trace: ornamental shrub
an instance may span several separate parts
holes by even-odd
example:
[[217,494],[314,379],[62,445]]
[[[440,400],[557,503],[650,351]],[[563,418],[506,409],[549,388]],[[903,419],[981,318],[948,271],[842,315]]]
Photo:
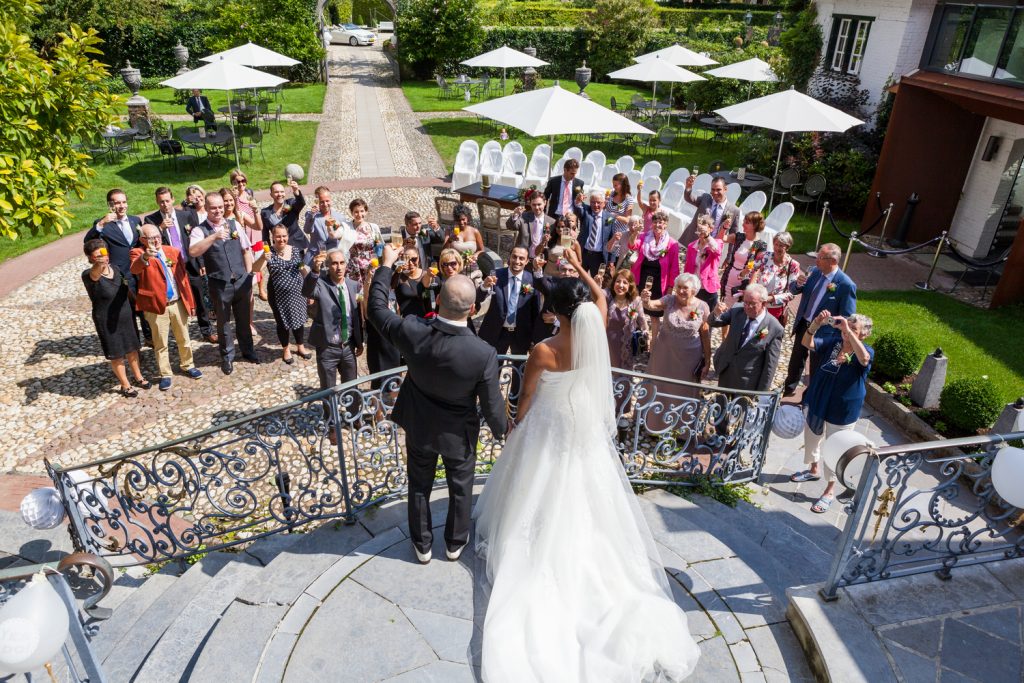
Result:
[[875,354],[872,370],[877,377],[894,381],[901,381],[904,377],[917,373],[925,354],[917,339],[909,333],[901,330],[885,331],[878,336],[873,345]]
[[948,424],[970,434],[976,434],[979,430],[990,427],[997,418],[1002,408],[1002,404],[994,385],[986,376],[978,377],[967,377],[954,380],[945,386],[940,395],[939,412]]
[[483,41],[482,14],[478,0],[411,0],[402,4],[396,31],[399,61],[420,79],[430,78],[434,73],[448,73],[461,68],[459,62],[477,55]]
[[590,54],[588,62],[596,78],[602,78],[609,73],[633,63],[633,57],[640,54],[652,36],[657,26],[656,6],[653,0],[596,0],[592,13],[588,16],[586,25],[590,32]]
[[780,75],[787,86],[791,85],[803,91],[818,65],[823,45],[823,38],[821,28],[816,22],[817,10],[815,3],[810,3],[796,15],[796,19],[780,37],[780,42],[787,59]]

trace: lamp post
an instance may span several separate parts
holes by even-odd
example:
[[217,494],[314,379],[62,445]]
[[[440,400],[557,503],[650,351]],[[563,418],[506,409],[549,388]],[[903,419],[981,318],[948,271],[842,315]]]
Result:
[[745,14],[743,18],[745,26],[745,32],[744,41],[746,45],[750,45],[753,40],[753,32],[752,23],[753,17],[752,13],[749,9]]
[[779,44],[779,40],[782,30],[783,16],[780,10],[774,15],[772,27],[769,30],[768,39],[769,45],[776,46]]

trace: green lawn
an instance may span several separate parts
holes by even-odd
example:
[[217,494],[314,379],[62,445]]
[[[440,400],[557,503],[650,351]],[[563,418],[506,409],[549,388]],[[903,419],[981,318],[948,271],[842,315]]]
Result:
[[[71,207],[74,214],[72,232],[78,232],[89,228],[94,220],[106,212],[105,194],[110,188],[119,187],[126,191],[129,201],[129,212],[133,214],[156,210],[153,192],[160,185],[170,186],[177,200],[183,198],[186,185],[197,183],[209,192],[229,185],[228,175],[235,165],[233,161],[216,161],[212,163],[203,158],[197,161],[195,172],[187,162],[179,162],[177,171],[165,160],[151,157],[153,148],[151,144],[141,151],[138,160],[124,158],[118,163],[98,162],[95,166],[97,174],[82,200],[72,196]],[[318,124],[314,122],[282,122],[282,131],[273,130],[264,137],[263,148],[266,161],[262,160],[257,150],[252,164],[245,155],[241,161],[251,187],[256,191],[267,188],[272,181],[283,178],[283,169],[287,163],[297,163],[308,170]],[[0,262],[57,239],[62,236],[47,234],[12,241],[0,240]]]
[[[483,101],[475,98],[469,104],[460,98],[441,99],[438,94],[438,87],[435,81],[414,81],[408,80],[401,83],[403,91],[413,111],[423,112],[459,110],[468,105]],[[605,106],[610,105],[610,97],[615,96],[619,105],[627,103],[635,92],[649,99],[651,95],[651,88],[626,84],[590,83],[585,90],[591,98]],[[560,80],[558,84],[574,93],[578,93],[578,87],[572,80]],[[510,75],[506,83],[506,94],[512,94],[513,80]],[[540,87],[547,87],[553,84],[553,80],[541,80]],[[663,93],[659,88],[659,99],[663,101],[667,98],[667,92]],[[500,88],[500,71],[498,71],[497,79]],[[497,98],[501,94],[492,96]]]
[[[620,143],[606,143],[581,142],[557,135],[555,141],[555,154],[557,158],[568,146],[579,146],[586,153],[597,146],[613,161],[616,155],[629,154],[633,156],[638,167],[651,160],[659,160],[663,166],[662,179],[666,180],[671,171],[679,167],[706,169],[712,161],[721,160],[731,166],[731,146],[699,140],[678,139],[672,152],[657,150],[655,154],[647,152],[642,147],[626,146]],[[475,119],[436,118],[423,120],[423,125],[450,173],[459,147],[465,139],[475,139],[480,144],[495,138],[494,128]],[[805,252],[814,248],[820,216],[811,210],[806,216],[798,209],[789,225],[789,232],[794,236],[794,253]],[[536,145],[548,141],[517,135],[518,131],[510,129],[509,134],[523,145],[525,153],[530,156]],[[860,221],[836,220],[844,232],[859,228]]]
[[873,318],[875,333],[898,329],[911,330],[928,353],[939,346],[949,358],[947,381],[957,378],[987,375],[994,383],[1005,403],[1024,395],[1024,355],[1020,351],[1020,344],[1011,341],[1024,338],[1024,305],[994,310],[978,309],[941,294],[914,290],[909,291],[858,291],[858,311]]
[[[321,113],[326,85],[321,83],[296,83],[286,85],[279,99],[269,105],[273,111],[278,103],[282,104],[282,113]],[[150,102],[151,109],[156,115],[171,114],[185,114],[185,106],[174,99],[175,90],[168,88],[140,90],[139,94],[147,98]],[[204,91],[214,109],[227,105],[227,91]]]

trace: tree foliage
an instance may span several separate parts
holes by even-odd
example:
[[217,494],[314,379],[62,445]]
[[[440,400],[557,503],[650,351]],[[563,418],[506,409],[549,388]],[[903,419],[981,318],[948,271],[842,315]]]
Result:
[[73,24],[56,41],[45,58],[31,45],[29,31],[41,9],[38,0],[0,0],[5,23],[0,32],[0,235],[12,239],[30,232],[61,232],[72,224],[66,197],[73,192],[81,197],[95,171],[89,168],[90,158],[73,147],[74,141],[96,135],[112,119],[116,99],[97,84],[108,75],[105,68],[97,59],[99,41],[94,30],[83,30]]
[[780,44],[786,57],[780,75],[786,84],[794,86],[799,90],[803,91],[818,65],[823,45],[823,38],[821,28],[816,22],[817,10],[815,3],[809,3],[796,15],[796,19],[790,27],[780,35]]
[[399,5],[400,16],[396,30],[398,34],[399,59],[420,78],[428,78],[435,72],[446,72],[458,68],[458,63],[476,55],[483,41],[484,34],[478,0],[412,0]]
[[612,71],[630,65],[633,57],[641,52],[651,38],[658,25],[656,6],[653,0],[597,0],[594,4],[594,12],[588,16],[587,25],[590,30],[590,58],[587,63],[593,70],[596,77],[602,77]]

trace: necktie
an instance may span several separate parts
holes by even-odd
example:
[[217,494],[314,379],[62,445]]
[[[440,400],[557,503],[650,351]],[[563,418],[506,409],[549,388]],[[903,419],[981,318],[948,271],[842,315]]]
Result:
[[821,276],[813,291],[811,296],[808,301],[808,305],[804,313],[804,319],[809,322],[812,321],[817,312],[816,309],[820,301],[823,290],[823,288],[827,286],[828,280],[825,276]]
[[130,246],[133,242],[133,235],[131,227],[129,221],[125,219],[119,222],[119,224],[126,241]]
[[755,321],[756,320],[752,318],[748,318],[746,323],[743,328],[740,342],[740,346],[745,345],[748,337],[753,326]]
[[346,343],[348,339],[348,312],[343,290],[345,284],[344,279],[337,287],[337,291],[338,299],[341,311],[340,328],[340,344]]
[[720,219],[720,208],[721,208],[719,204],[715,203],[712,209],[712,216],[716,229],[719,225]]
[[563,179],[563,188],[561,202],[561,215],[568,215],[571,211],[571,198],[570,196],[572,183],[568,182]]
[[506,319],[506,324],[510,326],[515,324],[517,307],[519,295],[519,278],[511,275],[509,288],[508,309]]
[[168,303],[174,299],[174,293],[173,278],[161,254],[158,254],[156,258],[160,265],[164,275],[166,284],[166,299]]
[[196,99],[198,107],[199,112],[202,113],[204,109],[201,97],[196,97]]
[[168,230],[169,236],[169,240],[172,246],[180,251],[181,251],[181,243],[179,229],[177,224],[175,215],[171,212],[170,217],[173,223],[172,228]]
[[602,223],[603,211],[597,213],[593,224],[592,233],[589,237],[588,244],[588,250],[593,251],[600,251],[599,246],[601,240],[603,229]]

